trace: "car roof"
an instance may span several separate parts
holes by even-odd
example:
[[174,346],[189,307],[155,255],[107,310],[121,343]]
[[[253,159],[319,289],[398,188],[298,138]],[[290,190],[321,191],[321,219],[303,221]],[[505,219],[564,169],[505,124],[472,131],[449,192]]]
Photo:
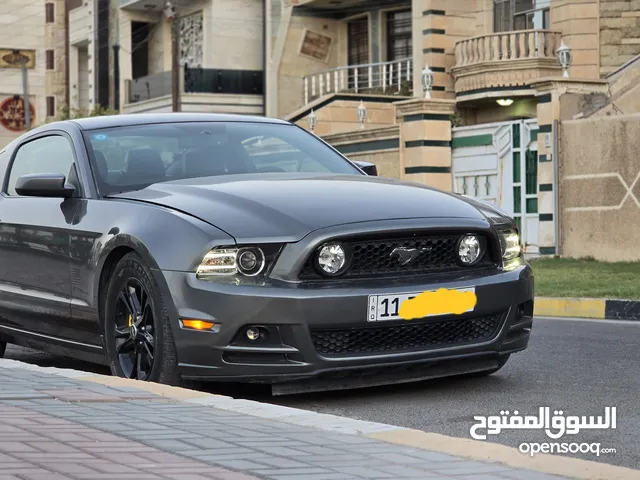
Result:
[[162,124],[178,122],[246,122],[290,125],[290,122],[274,118],[236,114],[198,113],[190,113],[180,112],[178,113],[129,114],[123,114],[91,117],[69,120],[84,130],[90,130],[114,127],[142,125],[147,124]]

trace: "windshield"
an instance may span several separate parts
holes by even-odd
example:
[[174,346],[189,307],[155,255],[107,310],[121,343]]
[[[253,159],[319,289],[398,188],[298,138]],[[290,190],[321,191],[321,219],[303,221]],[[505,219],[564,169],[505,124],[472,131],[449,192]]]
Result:
[[154,183],[183,179],[235,174],[290,172],[333,174],[362,174],[359,170],[314,136],[295,126],[274,124],[233,122],[189,122],[132,126],[95,130],[85,133],[100,193],[106,195],[113,193],[140,189]]

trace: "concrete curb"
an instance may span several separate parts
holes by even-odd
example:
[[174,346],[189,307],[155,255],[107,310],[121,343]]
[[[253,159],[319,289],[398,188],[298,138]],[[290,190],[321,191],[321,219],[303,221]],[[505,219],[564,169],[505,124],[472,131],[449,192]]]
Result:
[[581,298],[566,298],[536,297],[534,305],[534,316],[545,317],[564,317],[615,320],[640,321],[640,301],[628,300]]
[[0,359],[0,368],[13,368],[30,370],[108,386],[134,388],[177,401],[192,404],[207,405],[220,409],[267,419],[272,419],[300,426],[310,427],[332,432],[355,435],[380,441],[448,454],[473,460],[503,464],[512,467],[572,478],[588,480],[635,480],[639,478],[640,471],[597,462],[547,454],[538,454],[535,458],[522,453],[517,449],[499,444],[443,435],[384,424],[319,413],[293,408],[239,399],[153,383],[50,367],[41,367],[12,360]]

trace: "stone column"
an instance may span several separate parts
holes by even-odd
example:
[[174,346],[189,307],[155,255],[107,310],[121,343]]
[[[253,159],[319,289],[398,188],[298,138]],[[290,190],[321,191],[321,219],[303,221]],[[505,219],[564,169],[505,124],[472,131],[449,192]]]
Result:
[[561,237],[560,193],[562,185],[560,176],[562,159],[557,157],[557,139],[560,122],[583,116],[592,103],[596,109],[606,98],[609,84],[603,80],[568,78],[557,77],[537,80],[530,83],[531,87],[536,90],[537,106],[538,140],[538,205],[539,219],[538,242],[540,255],[560,255]]
[[476,7],[476,3],[469,0],[412,0],[413,46],[413,58],[414,66],[413,70],[414,92],[415,97],[424,96],[421,85],[421,73],[425,66],[429,66],[434,73],[434,84],[432,94],[432,98],[455,98],[453,79],[450,72],[455,63],[454,51],[456,41],[476,34],[478,14]]
[[79,109],[80,94],[79,75],[79,70],[78,47],[75,45],[70,45],[69,49],[69,103],[68,107],[70,110],[70,114]]
[[451,116],[454,110],[455,101],[442,99],[424,99],[420,98],[395,103],[396,107],[397,122],[400,126],[400,178],[410,181],[422,183],[446,191],[452,191],[451,156]]

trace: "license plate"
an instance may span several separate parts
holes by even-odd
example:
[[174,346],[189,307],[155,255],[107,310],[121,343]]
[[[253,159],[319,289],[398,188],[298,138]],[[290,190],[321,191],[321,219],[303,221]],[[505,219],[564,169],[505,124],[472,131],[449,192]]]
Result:
[[[424,292],[409,293],[390,295],[369,295],[368,312],[367,318],[369,322],[387,321],[394,320],[400,320],[404,319],[399,314],[402,303],[416,297]],[[469,287],[471,288],[454,289],[458,292],[475,292],[475,287]],[[440,312],[442,313],[431,314],[424,317],[439,316],[451,314],[455,312]],[[475,307],[472,307],[463,312],[464,313],[473,311]]]

